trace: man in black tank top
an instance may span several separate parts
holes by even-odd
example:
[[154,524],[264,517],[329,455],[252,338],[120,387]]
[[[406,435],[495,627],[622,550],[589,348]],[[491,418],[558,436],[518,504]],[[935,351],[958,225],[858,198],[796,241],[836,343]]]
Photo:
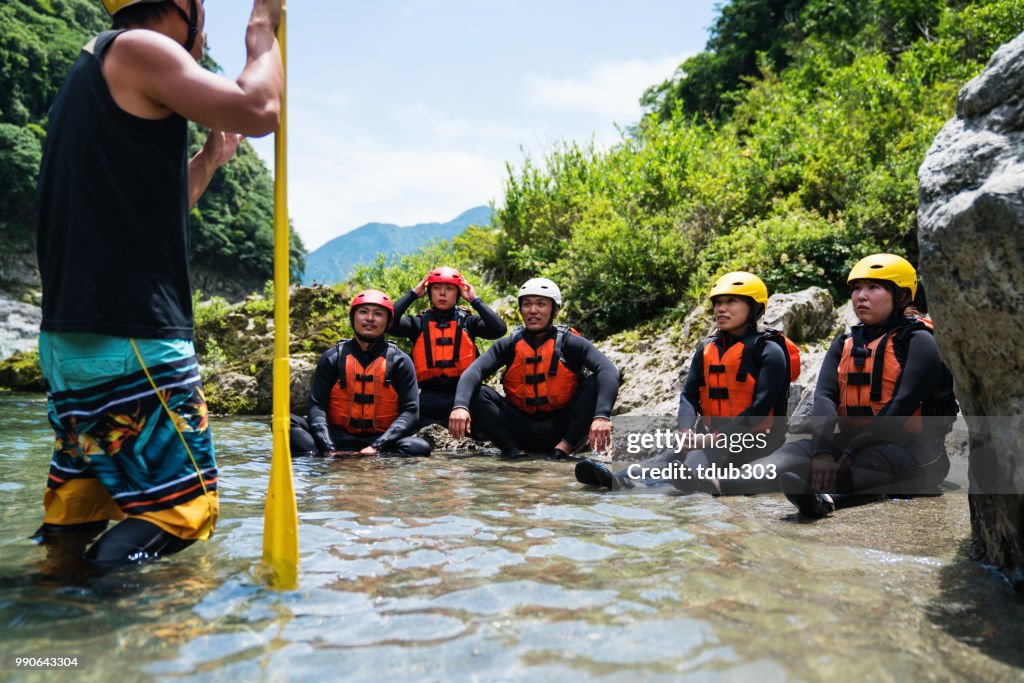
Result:
[[[57,437],[44,504],[47,513],[37,536],[51,547],[83,549],[112,520],[123,520],[88,549],[85,558],[100,566],[140,561],[172,553],[210,535],[217,513],[216,467],[206,408],[194,355],[188,256],[188,212],[205,190],[215,171],[232,157],[243,135],[260,137],[277,129],[284,74],[275,34],[281,15],[281,0],[255,0],[246,36],[247,64],[236,82],[211,73],[198,65],[205,42],[202,0],[101,0],[113,20],[113,27],[85,45],[51,107],[37,194],[37,244],[43,294],[39,360],[49,385],[48,408]],[[188,159],[188,119],[210,129],[204,147]]]

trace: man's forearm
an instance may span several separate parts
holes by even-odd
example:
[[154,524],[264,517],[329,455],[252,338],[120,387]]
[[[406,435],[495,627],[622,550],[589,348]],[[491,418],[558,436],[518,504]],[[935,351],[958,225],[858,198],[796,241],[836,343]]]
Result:
[[217,168],[215,162],[206,155],[203,148],[192,157],[189,163],[188,172],[189,207],[193,208],[208,186]]

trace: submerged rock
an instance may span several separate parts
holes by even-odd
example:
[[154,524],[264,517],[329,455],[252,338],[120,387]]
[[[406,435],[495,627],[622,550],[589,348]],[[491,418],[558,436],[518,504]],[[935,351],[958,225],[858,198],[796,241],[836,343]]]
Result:
[[41,392],[47,390],[40,367],[38,351],[33,350],[18,353],[0,362],[0,386],[17,391]]
[[[957,98],[957,117],[947,123],[935,139],[919,172],[919,237],[922,279],[927,287],[938,347],[955,377],[962,408],[967,417],[971,430],[971,512],[974,556],[1003,570],[1024,589],[1024,430],[1005,427],[1024,414],[1024,351],[1019,342],[1024,336],[1024,257],[1019,242],[1024,230],[1024,96],[1024,38],[1022,34],[998,50],[983,73],[966,85]],[[1011,416],[994,439],[991,427],[994,416]]]

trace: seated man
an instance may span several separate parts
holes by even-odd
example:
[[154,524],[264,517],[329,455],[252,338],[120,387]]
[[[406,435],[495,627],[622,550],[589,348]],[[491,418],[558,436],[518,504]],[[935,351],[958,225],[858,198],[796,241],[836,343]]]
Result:
[[[462,374],[457,387],[454,405],[449,422],[449,430],[454,438],[462,438],[471,428],[492,441],[505,456],[518,457],[528,452],[543,452],[556,459],[568,458],[587,439],[594,451],[606,450],[610,444],[612,408],[618,391],[620,377],[617,367],[591,343],[566,326],[553,324],[562,302],[559,288],[550,279],[533,278],[520,287],[518,302],[524,325],[496,342]],[[504,365],[502,381],[505,397],[490,387],[481,387],[482,382]]]
[[293,455],[337,455],[341,454],[419,456],[430,455],[430,445],[419,437],[411,436],[418,418],[418,390],[411,358],[384,337],[394,315],[393,305],[388,295],[376,290],[365,290],[353,298],[349,315],[355,339],[341,341],[322,355],[316,369],[311,389],[308,422],[295,415],[291,416],[290,442]]
[[[395,302],[395,321],[390,331],[391,336],[405,337],[412,340],[412,357],[420,390],[420,417],[417,428],[432,424],[447,425],[452,408],[459,376],[480,356],[475,343],[477,338],[497,339],[507,334],[506,324],[477,296],[473,287],[455,268],[439,267],[428,273],[419,284]],[[418,315],[404,315],[413,301],[428,294],[430,307]],[[476,310],[476,314],[456,305],[460,297],[466,301]]]

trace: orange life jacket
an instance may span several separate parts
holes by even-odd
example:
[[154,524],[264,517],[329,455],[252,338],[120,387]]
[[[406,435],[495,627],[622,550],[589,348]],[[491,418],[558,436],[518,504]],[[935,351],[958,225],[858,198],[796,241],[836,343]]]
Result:
[[[770,328],[765,328],[732,344],[722,353],[715,341],[718,337],[712,337],[707,340],[701,350],[703,374],[699,389],[701,411],[705,427],[712,428],[713,418],[730,418],[738,416],[752,405],[756,386],[756,362],[765,343],[770,341],[779,344],[785,352],[787,367],[786,384],[766,417],[778,416],[783,418],[787,413],[790,384],[798,378],[800,373],[800,357],[798,347],[778,331]],[[755,431],[765,431],[771,427],[772,420],[768,419],[754,428]]]
[[399,414],[399,397],[391,382],[391,372],[398,347],[388,340],[386,353],[377,357],[365,368],[348,350],[348,343],[343,339],[337,343],[339,380],[331,389],[327,413],[330,424],[337,426],[354,435],[380,434],[386,431]]
[[464,309],[456,309],[455,313],[450,321],[439,321],[430,309],[421,315],[422,324],[421,333],[414,343],[412,350],[412,358],[416,372],[417,381],[421,383],[436,378],[459,378],[478,356],[479,352],[472,338],[465,327],[468,314]]
[[567,367],[563,354],[565,334],[579,334],[573,329],[563,325],[555,325],[555,333],[535,350],[524,338],[525,330],[521,326],[512,333],[514,357],[504,373],[502,381],[506,398],[520,411],[532,414],[562,410],[568,406],[575,392],[578,379],[577,374]]
[[[867,343],[863,339],[864,326],[860,324],[853,326],[850,334],[845,340],[841,359],[838,368],[839,399],[838,416],[849,418],[841,421],[844,428],[856,428],[866,426],[870,421],[870,417],[878,414],[892,399],[903,370],[895,351],[896,336],[918,329],[934,330],[931,321],[925,318],[908,319],[908,325],[898,327]],[[912,433],[919,433],[922,429],[920,419],[910,419],[905,424],[905,429]],[[910,417],[922,415],[919,406]]]

